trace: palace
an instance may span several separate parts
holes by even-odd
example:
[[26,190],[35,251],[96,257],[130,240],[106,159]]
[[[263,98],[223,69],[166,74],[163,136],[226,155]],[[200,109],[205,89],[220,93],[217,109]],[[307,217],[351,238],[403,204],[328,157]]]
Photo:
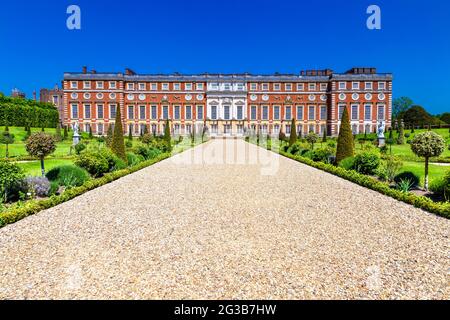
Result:
[[125,132],[138,136],[147,128],[147,132],[161,134],[168,119],[173,135],[183,135],[191,133],[194,128],[199,133],[205,125],[211,136],[241,136],[250,130],[264,134],[276,135],[282,130],[289,136],[291,129],[291,121],[295,117],[298,135],[304,135],[312,131],[321,135],[325,129],[328,135],[337,135],[343,110],[348,107],[353,133],[376,132],[377,123],[383,122],[386,127],[391,127],[392,97],[392,74],[378,72],[373,68],[354,68],[344,73],[336,73],[331,70],[314,70],[302,71],[298,74],[255,75],[251,74],[208,74],[186,75],[182,74],[150,75],[137,74],[128,68],[124,73],[97,73],[94,69],[90,72],[83,66],[83,71],[76,73],[65,73],[63,82],[64,94],[64,124],[71,125],[78,122],[82,131],[92,130],[94,134],[101,135],[106,134],[109,126],[114,124],[116,111],[120,106]]

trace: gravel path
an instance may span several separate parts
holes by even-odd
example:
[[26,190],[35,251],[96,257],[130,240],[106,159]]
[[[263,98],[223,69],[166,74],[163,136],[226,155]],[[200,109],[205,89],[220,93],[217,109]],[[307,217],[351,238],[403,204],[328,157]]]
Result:
[[422,298],[449,299],[449,221],[353,184],[336,177],[266,151],[239,140],[216,140],[97,189],[68,202],[0,229],[0,298],[13,299],[35,298],[70,299],[87,298],[118,299],[252,299],[365,298],[390,299]]

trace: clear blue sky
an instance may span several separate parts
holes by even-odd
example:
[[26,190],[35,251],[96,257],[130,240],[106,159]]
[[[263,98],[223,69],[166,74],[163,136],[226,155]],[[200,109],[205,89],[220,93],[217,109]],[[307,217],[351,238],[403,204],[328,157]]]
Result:
[[[18,87],[30,97],[33,90],[53,86],[60,82],[65,71],[79,71],[83,65],[102,71],[121,71],[127,66],[141,73],[196,73],[207,72],[298,73],[301,69],[318,68],[330,68],[342,72],[354,66],[376,66],[380,72],[394,72],[394,95],[410,97],[433,113],[450,111],[449,95],[450,91],[450,2],[445,0],[348,0],[344,1],[232,0],[223,1],[205,0],[184,1],[178,0],[160,1],[129,0],[125,1],[87,0],[23,1],[2,1],[0,15],[0,90],[8,95],[13,87]],[[82,31],[69,31],[66,27],[66,9],[71,4],[80,5],[82,12]],[[366,9],[371,4],[380,5],[382,12],[382,31],[371,31],[366,28]]]

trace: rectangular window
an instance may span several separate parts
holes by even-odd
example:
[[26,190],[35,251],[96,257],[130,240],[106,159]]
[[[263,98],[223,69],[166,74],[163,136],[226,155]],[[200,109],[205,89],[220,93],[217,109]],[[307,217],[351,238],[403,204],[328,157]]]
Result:
[[192,118],[192,107],[190,106],[185,106],[185,119],[187,120],[191,120]]
[[87,119],[91,118],[91,106],[90,104],[86,104],[85,106],[84,104],[84,118]]
[[179,120],[181,118],[180,113],[180,106],[174,106],[174,118],[175,120]]
[[96,84],[97,89],[103,89],[104,87],[104,82],[102,81],[97,81]]
[[371,82],[366,82],[365,85],[365,90],[372,90],[373,88],[373,83]]
[[297,91],[304,91],[304,83],[297,83]]
[[103,123],[99,123],[98,125],[97,123],[97,133],[98,135],[102,135],[103,134],[104,126],[103,128]]
[[378,85],[378,89],[381,90],[385,90],[386,88],[386,83],[384,82],[379,82]]
[[78,82],[76,81],[71,81],[70,84],[71,89],[77,89],[78,87]]
[[104,105],[102,104],[98,104],[97,107],[97,119],[103,119],[104,117]]
[[244,85],[243,83],[237,83],[236,86],[236,90],[239,91],[244,91],[245,86]]
[[144,91],[146,90],[146,84],[144,83],[139,83],[139,90]]
[[292,120],[291,108],[290,106],[286,106],[285,109],[285,120]]
[[192,83],[185,83],[185,90],[187,91],[191,91],[192,89]]
[[223,89],[229,91],[227,90],[231,90],[231,84],[229,83],[224,83],[223,85]]
[[152,107],[151,105],[151,118],[152,120],[156,120],[158,116],[157,115],[157,106],[153,105]]
[[385,106],[378,106],[378,120],[385,120]]
[[358,82],[352,82],[352,89],[355,90],[359,90],[360,88],[360,83]]
[[315,91],[316,89],[316,84],[314,83],[309,83],[309,87],[308,85],[309,91]]
[[163,83],[162,86],[162,90],[164,91],[168,91],[169,89],[169,83]]
[[365,118],[363,119],[367,120],[371,120],[372,116],[371,117],[371,112],[372,106],[370,105],[365,105]]
[[197,83],[196,85],[196,89],[197,91],[201,91],[204,90],[204,84],[202,83]]
[[351,119],[354,120],[358,120],[358,107],[360,106],[356,105],[352,105],[351,110]]
[[158,89],[157,83],[151,83],[151,85],[150,89],[153,91],[157,91]]
[[140,120],[145,120],[146,118],[146,106],[140,106],[139,109],[139,116]]
[[339,105],[339,120],[343,119],[342,118],[345,106],[346,105]]
[[281,85],[279,83],[275,83],[274,85],[273,83],[273,90],[276,91],[280,91],[281,89]]
[[86,89],[90,89],[91,87],[91,82],[89,81],[84,81],[84,83],[83,88]]
[[346,90],[346,82],[339,82],[339,90]]
[[255,91],[257,90],[257,83],[251,83],[250,86],[250,90]]
[[262,106],[262,120],[267,120],[269,119],[268,112],[268,106]]
[[128,119],[134,119],[134,106],[128,106]]
[[252,107],[251,105],[251,120],[257,120],[257,108],[254,104]]
[[315,133],[315,125],[309,125],[309,130],[310,134],[311,132]]
[[72,112],[71,113],[72,116],[70,117],[73,119],[78,119],[78,105],[76,104],[72,104],[71,109]]
[[308,119],[311,120],[315,120],[315,106],[309,106],[308,109]]
[[135,86],[134,87],[134,83],[127,83],[127,90],[134,90]]
[[164,106],[162,107],[163,109],[163,119],[166,120],[169,118],[169,110],[168,106]]
[[225,106],[223,107],[224,109],[224,120],[230,120],[230,106]]
[[109,84],[109,89],[116,89],[116,82],[114,81],[110,81]]
[[202,120],[203,118],[203,106],[199,105],[198,107],[197,105],[197,120]]
[[211,119],[213,120],[217,120],[217,106],[211,106]]
[[290,83],[286,83],[285,86],[285,91],[292,91],[292,84]]
[[243,106],[237,106],[237,118],[238,120],[242,120],[243,118]]
[[297,118],[295,119],[299,120],[303,120],[303,106],[297,106],[296,113],[297,111]]
[[280,120],[280,106],[274,106],[273,109],[274,114],[273,117],[274,120]]
[[322,91],[326,91],[327,90],[327,86],[329,86],[325,83],[321,83],[320,86],[320,90]]
[[286,131],[286,135],[287,133],[289,135],[291,132],[291,125],[287,125],[285,127]]
[[173,86],[173,90],[176,91],[180,91],[181,89],[181,84],[179,83],[174,83]]
[[320,119],[322,120],[326,120],[327,118],[327,107],[325,106],[321,106],[320,109]]
[[268,91],[269,89],[269,84],[267,83],[263,83],[262,86],[262,91]]

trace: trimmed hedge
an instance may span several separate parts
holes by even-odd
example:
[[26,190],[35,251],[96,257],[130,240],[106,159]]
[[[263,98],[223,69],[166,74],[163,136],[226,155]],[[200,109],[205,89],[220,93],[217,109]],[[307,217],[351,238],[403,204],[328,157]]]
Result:
[[450,220],[450,203],[437,203],[425,197],[416,195],[411,193],[404,193],[398,190],[391,188],[388,184],[381,182],[374,178],[357,172],[352,170],[348,170],[333,165],[320,162],[315,162],[307,158],[290,154],[280,150],[280,154],[291,159],[295,160],[310,166],[327,172],[370,189],[391,197],[395,199],[406,203],[446,218]]
[[69,189],[62,194],[57,196],[56,195],[44,200],[32,200],[25,203],[23,207],[11,209],[4,212],[0,213],[0,228],[4,226],[18,221],[28,216],[38,213],[38,212],[55,206],[70,200],[98,187],[102,186],[127,175],[133,173],[170,157],[170,153],[164,153],[153,159],[139,163],[138,165],[121,170],[109,173],[98,179],[92,179],[83,184],[82,186]]
[[0,97],[0,126],[25,126],[38,127],[55,128],[59,120],[58,110],[53,105],[45,103],[36,102],[32,100],[28,100],[6,97]]

